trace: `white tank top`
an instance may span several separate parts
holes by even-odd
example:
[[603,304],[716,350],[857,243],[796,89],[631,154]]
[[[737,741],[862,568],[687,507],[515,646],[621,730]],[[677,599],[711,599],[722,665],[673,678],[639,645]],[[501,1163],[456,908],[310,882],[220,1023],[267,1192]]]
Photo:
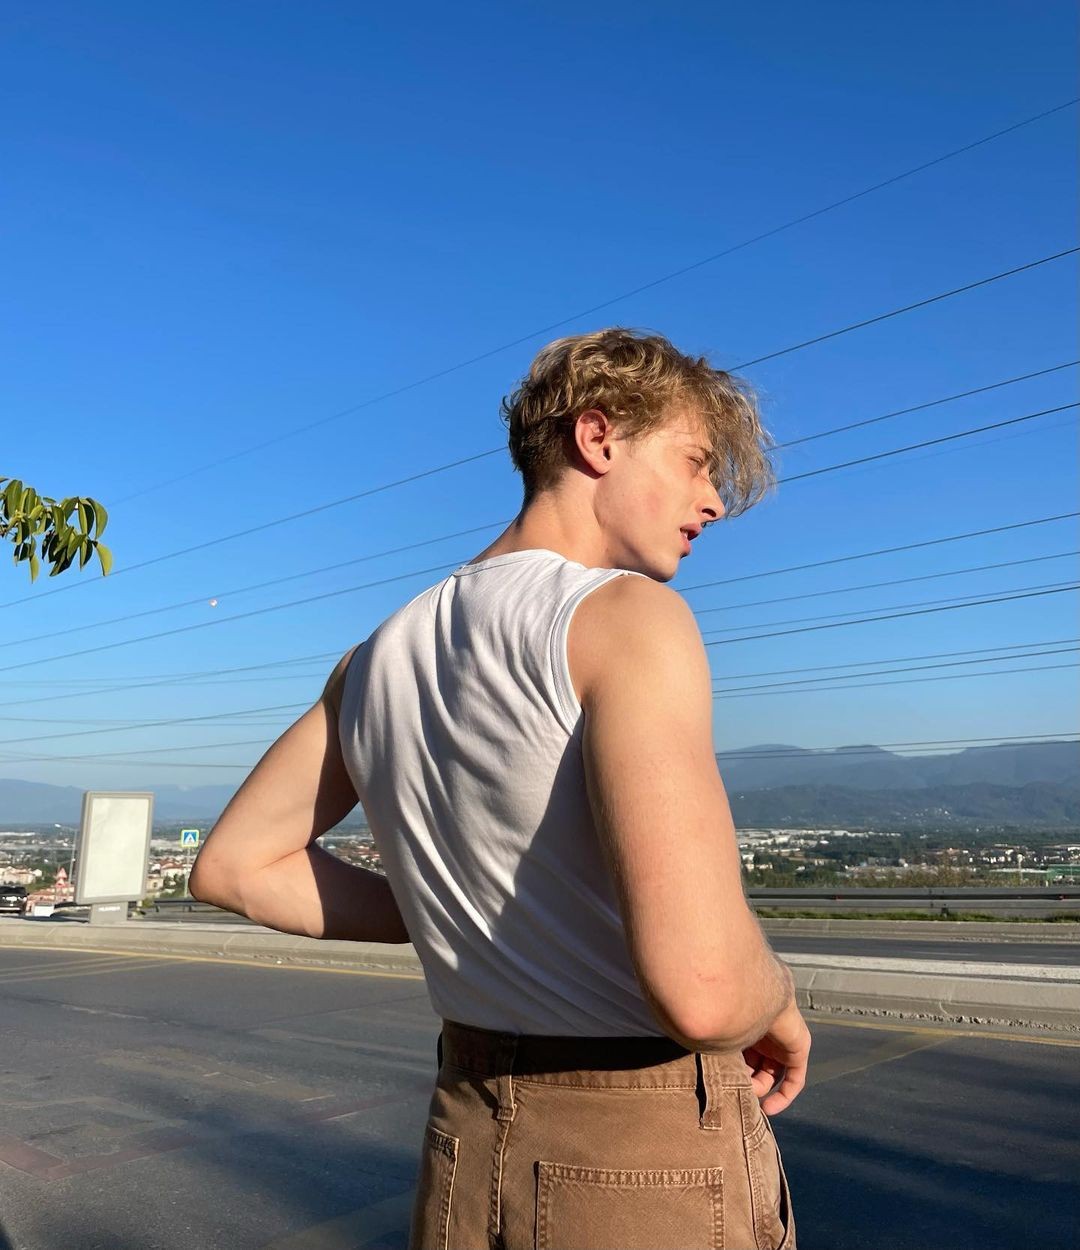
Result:
[[567,664],[567,633],[573,610],[589,592],[630,571],[587,568],[549,550],[527,550],[500,555],[460,568],[391,615],[355,653],[345,678],[339,727],[345,764],[364,808],[381,861],[424,970],[432,1004],[438,1015],[474,1026],[517,1033],[576,1035],[663,1035],[641,992],[630,958],[613,882],[602,854],[588,804],[582,756],[582,715]]

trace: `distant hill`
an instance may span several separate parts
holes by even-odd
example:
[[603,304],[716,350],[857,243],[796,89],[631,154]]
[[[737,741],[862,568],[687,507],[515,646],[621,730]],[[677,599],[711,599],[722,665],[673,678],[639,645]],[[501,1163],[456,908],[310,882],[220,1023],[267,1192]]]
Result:
[[752,747],[718,756],[718,765],[729,792],[799,786],[835,786],[865,790],[912,789],[985,783],[1020,787],[1036,782],[1080,786],[1080,742],[1049,742],[971,748],[946,754],[903,756],[875,746],[847,746],[828,752],[811,752],[797,747],[777,745]]
[[[971,818],[985,822],[1068,824],[1080,820],[1068,796],[1080,793],[1080,743],[1051,742],[972,748],[943,755],[902,756],[873,745],[847,747],[824,753],[778,744],[759,745],[719,756],[718,763],[740,824],[818,823],[829,824],[860,823],[851,812],[875,812],[871,820],[910,819],[936,808],[977,813]],[[0,829],[17,824],[76,824],[81,816],[82,789],[0,778]],[[218,785],[190,787],[148,784],[137,788],[155,792],[155,820],[211,822],[218,817],[237,787]],[[782,810],[800,813],[783,822],[775,813]]]
[[983,782],[965,785],[923,787],[919,789],[869,789],[826,785],[788,786],[746,791],[728,788],[733,816],[737,827],[828,827],[872,828],[883,831],[933,827],[958,830],[983,829],[1007,826],[1030,828],[1080,828],[1080,786],[1035,782],[1020,786],[995,785]]
[[[0,829],[16,824],[51,823],[77,824],[81,816],[83,788],[0,778]],[[143,785],[124,788],[134,790],[150,790],[155,794],[154,813],[156,820],[212,819],[219,815],[237,787],[215,786],[185,788],[173,785]]]

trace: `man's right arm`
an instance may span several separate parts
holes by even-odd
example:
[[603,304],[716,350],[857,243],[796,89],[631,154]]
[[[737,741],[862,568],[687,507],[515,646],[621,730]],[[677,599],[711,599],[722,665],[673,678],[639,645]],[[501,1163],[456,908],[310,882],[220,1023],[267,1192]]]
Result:
[[775,957],[746,901],[733,823],[713,749],[711,676],[697,623],[682,597],[657,582],[627,576],[608,583],[584,599],[572,618],[568,642],[570,673],[584,711],[584,761],[594,821],[617,889],[631,956],[642,988],[663,1030],[690,1050],[742,1049],[759,1040],[794,1002],[791,974]]

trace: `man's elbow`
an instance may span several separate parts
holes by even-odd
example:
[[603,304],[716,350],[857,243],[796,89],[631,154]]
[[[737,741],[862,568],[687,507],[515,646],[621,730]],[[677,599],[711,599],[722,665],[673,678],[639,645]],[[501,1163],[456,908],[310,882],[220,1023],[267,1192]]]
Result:
[[220,866],[208,861],[201,854],[196,859],[188,879],[188,891],[194,900],[231,910],[230,899],[234,896],[235,892],[230,883],[230,879]]

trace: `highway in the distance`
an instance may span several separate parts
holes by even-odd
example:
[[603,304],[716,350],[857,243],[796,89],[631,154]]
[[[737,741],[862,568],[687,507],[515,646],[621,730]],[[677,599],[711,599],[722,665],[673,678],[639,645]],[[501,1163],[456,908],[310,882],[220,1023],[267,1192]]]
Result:
[[844,955],[901,959],[950,960],[1067,966],[1080,966],[1080,942],[1050,942],[1028,943],[1017,941],[894,937],[856,937],[833,933],[817,934],[775,932],[769,934],[770,943],[778,953]]
[[[1001,937],[979,938],[952,936],[947,922],[940,922],[944,931],[941,936],[916,937],[903,934],[895,935],[888,922],[882,922],[882,935],[870,937],[832,932],[816,934],[780,930],[769,932],[770,943],[778,953],[847,955],[868,957],[949,960],[1066,966],[1080,966],[1080,942],[1066,935],[1080,929],[1080,925],[1045,926],[1044,932],[1062,928],[1062,941],[1025,942],[1012,924],[1001,923]],[[145,919],[155,922],[248,924],[245,919],[223,911],[205,909],[187,912],[179,908],[169,908],[157,913],[149,912]],[[62,923],[75,922],[75,915],[70,915]]]

